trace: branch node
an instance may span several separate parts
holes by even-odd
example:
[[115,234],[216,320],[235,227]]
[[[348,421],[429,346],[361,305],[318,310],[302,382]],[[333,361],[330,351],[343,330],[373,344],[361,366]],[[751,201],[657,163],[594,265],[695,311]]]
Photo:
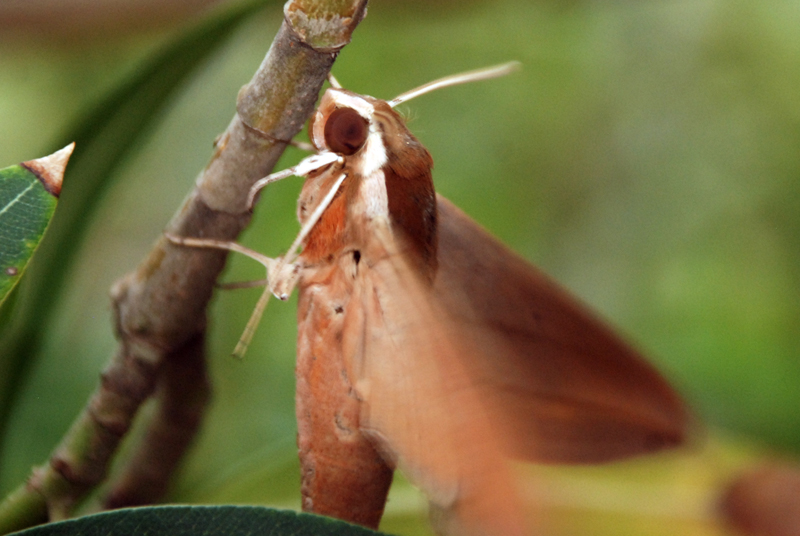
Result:
[[243,125],[247,131],[255,136],[276,144],[281,144],[285,146],[290,144],[293,142],[290,140],[282,139],[282,138],[274,136],[252,125],[247,121],[246,117],[240,117]]
[[338,53],[339,50],[349,43],[354,29],[366,14],[367,0],[352,0],[341,2],[322,2],[310,0],[289,0],[284,7],[284,17],[293,34],[301,44],[308,46],[318,52]]

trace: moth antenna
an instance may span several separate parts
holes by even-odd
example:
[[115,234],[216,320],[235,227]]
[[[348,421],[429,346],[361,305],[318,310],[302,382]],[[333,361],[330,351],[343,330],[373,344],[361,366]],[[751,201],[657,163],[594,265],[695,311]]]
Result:
[[316,153],[317,151],[316,147],[312,144],[307,142],[292,140],[288,143],[292,146],[303,151],[312,152]]
[[265,187],[270,184],[291,176],[305,176],[309,173],[335,162],[343,160],[342,157],[335,153],[327,151],[309,156],[300,161],[297,165],[269,175],[255,182],[248,193],[247,202],[248,210],[252,210],[255,202],[256,195]]
[[401,103],[438,89],[446,87],[504,76],[513,72],[520,67],[520,63],[516,61],[512,61],[507,63],[457,74],[452,75],[430,82],[406,92],[389,101],[388,104],[393,108]]
[[336,89],[342,89],[342,86],[334,76],[333,74],[329,72],[327,76],[328,81],[331,86],[332,87]]

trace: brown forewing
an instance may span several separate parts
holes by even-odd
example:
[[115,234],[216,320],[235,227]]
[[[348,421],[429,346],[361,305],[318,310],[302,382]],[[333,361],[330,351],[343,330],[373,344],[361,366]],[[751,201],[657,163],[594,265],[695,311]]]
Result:
[[304,270],[299,289],[296,411],[298,422],[298,445],[301,464],[301,490],[304,511],[335,517],[376,529],[382,515],[393,471],[375,449],[373,443],[361,433],[359,423],[360,405],[347,374],[342,353],[344,314],[350,303],[353,283],[352,272],[345,273],[336,262]]
[[447,200],[439,196],[439,267],[432,296],[470,342],[468,351],[461,356],[470,377],[491,407],[491,418],[501,430],[504,447],[510,455],[530,461],[579,463],[604,461],[648,452],[680,443],[687,433],[689,415],[682,402],[659,373],[634,350],[545,275],[498,242]]
[[496,241],[445,199],[438,197],[439,249],[437,275],[432,285],[408,259],[409,250],[400,233],[387,222],[370,221],[370,240],[359,249],[360,261],[351,263],[355,277],[343,327],[343,353],[348,372],[362,404],[360,427],[392,465],[397,464],[412,481],[426,492],[447,526],[457,525],[466,534],[522,534],[525,527],[514,485],[504,460],[508,455],[533,461],[596,462],[643,453],[679,443],[686,433],[688,414],[677,395],[650,365],[548,278]]
[[763,536],[800,536],[800,466],[783,462],[770,462],[762,466],[750,469],[737,476],[724,493],[720,506],[725,522],[743,534]]
[[460,335],[431,296],[430,284],[414,270],[414,263],[408,263],[386,222],[372,222],[372,240],[362,250],[345,327],[344,359],[352,358],[349,369],[362,402],[361,431],[374,441],[386,459],[397,465],[411,481],[426,492],[437,515],[439,527],[449,533],[518,535],[526,533],[521,509],[514,482],[507,468],[497,428],[471,379],[462,359],[465,351]]

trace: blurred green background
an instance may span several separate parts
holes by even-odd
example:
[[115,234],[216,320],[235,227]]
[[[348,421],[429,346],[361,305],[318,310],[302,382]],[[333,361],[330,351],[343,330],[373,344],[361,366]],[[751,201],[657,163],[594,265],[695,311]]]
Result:
[[[613,323],[660,367],[683,393],[707,428],[693,450],[599,469],[521,468],[530,478],[530,495],[557,534],[718,534],[711,510],[719,487],[736,467],[772,453],[800,455],[800,32],[800,3],[779,1],[735,0],[592,1],[588,0],[372,1],[367,17],[333,67],[336,77],[348,89],[386,99],[443,75],[511,60],[520,60],[523,69],[510,77],[436,92],[403,106],[410,128],[434,155],[436,188],[508,244],[548,272]],[[146,138],[126,158],[97,213],[56,305],[57,313],[15,399],[0,451],[0,494],[17,486],[49,453],[83,405],[115,347],[106,292],[114,280],[136,266],[188,191],[234,112],[236,94],[261,61],[282,19],[281,2],[265,2],[265,8],[245,23],[180,88]],[[272,303],[243,362],[229,357],[260,290],[218,292],[212,304],[209,356],[215,396],[205,426],[169,497],[175,502],[247,502],[299,507],[299,480],[294,444],[294,304]],[[140,68],[146,58],[198,18],[189,9],[158,22],[123,25],[108,0],[91,26],[65,25],[45,15],[20,24],[0,7],[0,167],[46,154],[97,101]],[[268,255],[282,252],[296,233],[295,204],[300,178],[271,186],[241,242]],[[384,529],[408,534],[424,532],[424,500],[402,482],[393,492]],[[233,257],[224,278],[230,281],[263,277],[263,269],[248,259]],[[294,164],[303,154],[291,149],[278,167]]]

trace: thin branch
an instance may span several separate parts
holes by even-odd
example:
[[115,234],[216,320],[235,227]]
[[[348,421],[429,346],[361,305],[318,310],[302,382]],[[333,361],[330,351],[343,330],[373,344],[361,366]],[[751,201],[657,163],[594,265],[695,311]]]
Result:
[[147,504],[163,496],[169,483],[167,477],[173,473],[200,426],[205,409],[210,398],[210,384],[207,376],[203,336],[198,336],[164,362],[155,395],[157,410],[150,420],[146,433],[139,443],[138,448],[115,477],[99,508],[110,509]]
[[[53,455],[49,463],[35,470],[30,480],[0,505],[0,534],[40,522],[67,517],[82,498],[106,478],[107,467],[143,401],[161,386],[154,419],[150,421],[145,437],[162,437],[164,426],[181,413],[191,414],[199,421],[204,403],[195,387],[174,380],[173,372],[188,355],[192,364],[202,369],[202,342],[205,336],[206,306],[227,255],[222,251],[177,247],[161,237],[136,271],[119,280],[111,290],[120,347],[102,376],[102,382]],[[239,94],[236,115],[217,143],[215,152],[193,191],[166,228],[174,235],[234,240],[251,220],[246,199],[253,183],[270,172],[289,140],[297,134],[314,109],[315,101],[335,58],[365,14],[366,0],[290,0],[284,8],[285,20],[259,70]],[[172,442],[171,461],[159,467],[160,446],[143,443],[135,447],[130,461],[140,467],[123,467],[121,481],[111,485],[112,494],[105,502],[112,504],[127,496],[126,502],[153,502],[165,488],[171,472],[195,431],[186,429],[187,434]],[[182,399],[188,406],[178,410]]]

